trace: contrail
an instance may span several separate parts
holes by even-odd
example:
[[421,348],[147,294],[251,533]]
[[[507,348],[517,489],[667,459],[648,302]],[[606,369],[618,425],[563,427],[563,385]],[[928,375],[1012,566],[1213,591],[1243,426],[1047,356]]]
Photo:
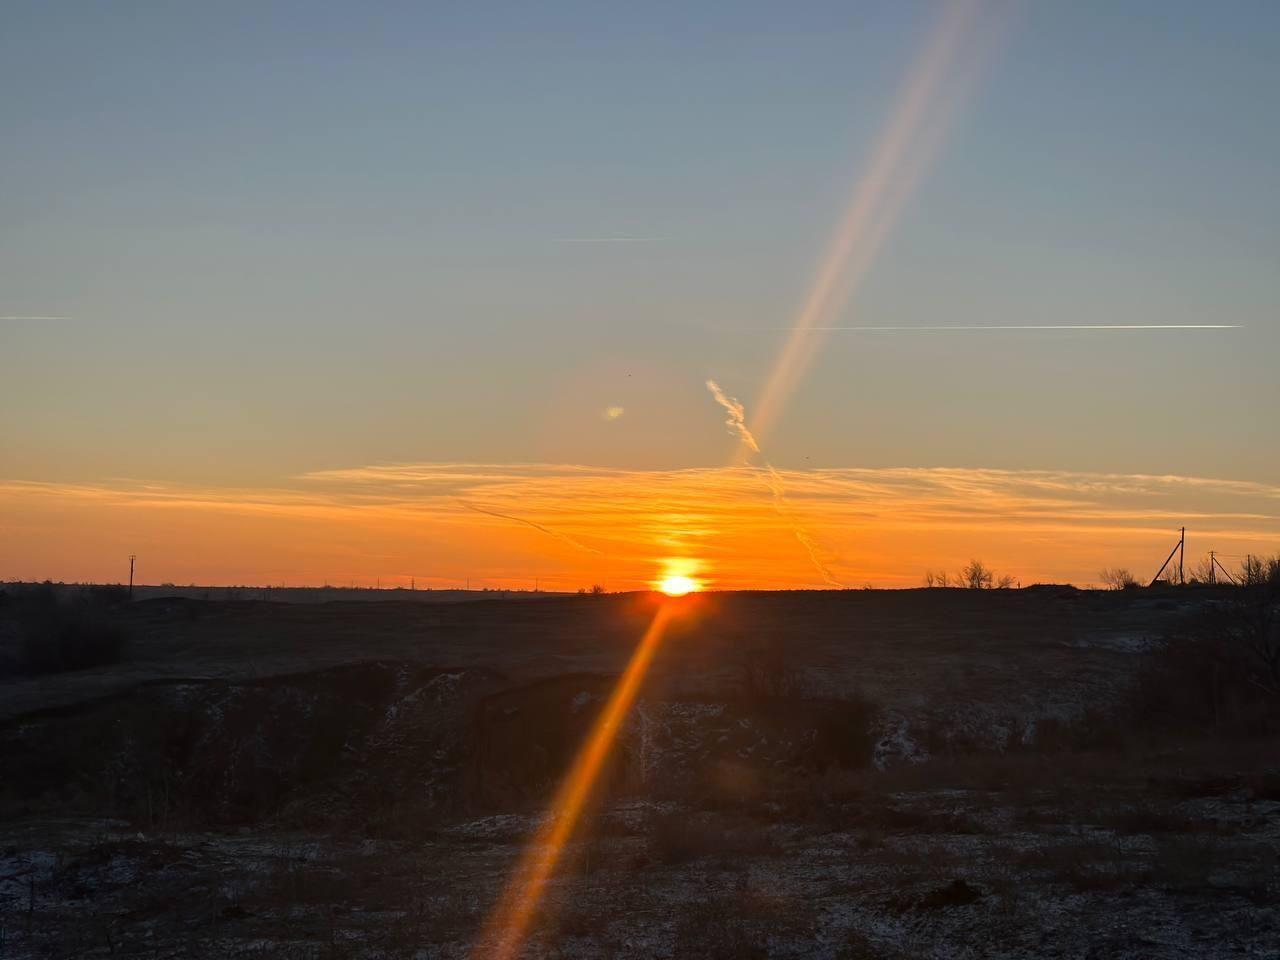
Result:
[[64,316],[0,316],[0,321],[53,321],[70,320],[74,318]]
[[968,324],[961,325],[881,326],[814,326],[784,328],[799,331],[887,332],[902,333],[925,332],[1006,331],[1122,331],[1129,330],[1148,331],[1171,330],[1218,330],[1241,329],[1243,325],[1235,324],[1062,324],[980,325]]
[[811,562],[828,585],[844,589],[845,585],[833,576],[829,569],[819,556],[817,545],[804,527],[792,513],[786,499],[781,476],[771,464],[765,462],[771,491],[773,495],[775,510],[791,525],[793,533],[808,555]]
[[458,503],[471,510],[485,515],[526,525],[538,531],[562,541],[580,550],[598,555],[603,555],[600,551],[581,543],[565,534],[533,521],[519,517],[498,512],[483,508],[458,498]]
[[[762,456],[762,461],[767,473],[767,481],[772,494],[775,510],[791,527],[796,538],[805,549],[812,563],[827,584],[841,588],[846,586],[835,578],[819,556],[817,545],[804,527],[792,513],[786,498],[782,478],[776,469]],[[715,399],[727,412],[726,424],[745,446],[760,455],[761,450],[753,434],[746,425],[744,405],[736,399],[725,394],[716,381],[708,379],[705,384]]]
[[746,446],[756,453],[761,453],[760,448],[755,438],[746,425],[745,418],[745,408],[739,401],[726,395],[715,380],[707,379],[704,383],[715,399],[725,410],[728,416],[725,422],[732,432],[736,434]]

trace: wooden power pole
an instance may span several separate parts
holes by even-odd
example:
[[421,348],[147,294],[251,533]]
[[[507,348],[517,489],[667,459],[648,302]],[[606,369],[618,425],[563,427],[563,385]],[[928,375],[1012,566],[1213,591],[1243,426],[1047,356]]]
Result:
[[1161,576],[1172,561],[1176,555],[1178,559],[1178,580],[1180,584],[1186,582],[1183,578],[1183,569],[1185,545],[1185,526],[1180,529],[1180,539],[1175,545],[1155,576],[1148,586],[1154,587],[1159,581]]

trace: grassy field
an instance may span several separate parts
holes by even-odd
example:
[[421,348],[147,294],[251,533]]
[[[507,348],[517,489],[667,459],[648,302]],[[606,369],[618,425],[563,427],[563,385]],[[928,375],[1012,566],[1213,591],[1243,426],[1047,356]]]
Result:
[[[1259,957],[1280,955],[1280,745],[1269,700],[1241,692],[1206,623],[1236,602],[1230,590],[1087,592],[1051,587],[1011,591],[922,590],[708,595],[686,603],[622,732],[596,798],[538,915],[526,951],[539,957]],[[126,640],[116,662],[33,674],[14,653],[0,685],[0,956],[464,957],[473,954],[479,929],[563,772],[659,601],[648,594],[443,604],[150,600],[99,611]],[[5,649],[19,650],[29,624],[9,606],[0,610]]]

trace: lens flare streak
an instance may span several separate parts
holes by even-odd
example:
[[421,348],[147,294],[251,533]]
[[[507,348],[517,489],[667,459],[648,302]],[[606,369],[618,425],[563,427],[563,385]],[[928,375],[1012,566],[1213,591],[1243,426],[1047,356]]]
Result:
[[821,346],[822,332],[850,299],[869,270],[886,237],[941,144],[943,133],[1000,34],[994,12],[1005,4],[995,0],[953,0],[946,5],[925,46],[913,62],[831,240],[784,345],[766,381],[750,427],[757,441],[766,437]]
[[[942,124],[974,69],[956,71],[967,49],[971,67],[977,63],[974,28],[983,0],[954,0],[948,4],[927,45],[913,65],[831,243],[795,325],[765,385],[757,415],[749,430],[741,404],[731,405],[714,384],[707,384],[730,415],[729,425],[754,452],[819,348],[821,336],[813,328],[832,324],[834,312],[842,306],[870,266],[879,247],[941,139]],[[491,919],[483,942],[494,944],[487,956],[507,960],[517,955],[532,919],[597,780],[619,728],[635,698],[670,619],[673,606],[664,603],[650,625],[554,801],[550,817],[527,848]],[[780,495],[777,473],[770,468],[776,504]],[[821,567],[814,550],[809,555]],[[800,536],[807,550],[812,545]]]
[[546,821],[529,843],[482,935],[478,955],[489,960],[509,960],[517,956],[529,926],[579,821],[584,806],[590,797],[619,730],[635,699],[676,609],[673,603],[664,603],[658,609],[553,801]]

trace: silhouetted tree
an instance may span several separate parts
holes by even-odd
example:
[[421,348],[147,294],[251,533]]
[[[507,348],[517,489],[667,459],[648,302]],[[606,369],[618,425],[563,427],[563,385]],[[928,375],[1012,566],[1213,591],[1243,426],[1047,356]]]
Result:
[[1104,569],[1100,573],[1100,579],[1110,590],[1121,590],[1140,586],[1139,582],[1127,568],[1117,567]]
[[1213,583],[1217,581],[1216,572],[1212,559],[1205,557],[1193,564],[1189,574],[1190,582],[1195,583]]

